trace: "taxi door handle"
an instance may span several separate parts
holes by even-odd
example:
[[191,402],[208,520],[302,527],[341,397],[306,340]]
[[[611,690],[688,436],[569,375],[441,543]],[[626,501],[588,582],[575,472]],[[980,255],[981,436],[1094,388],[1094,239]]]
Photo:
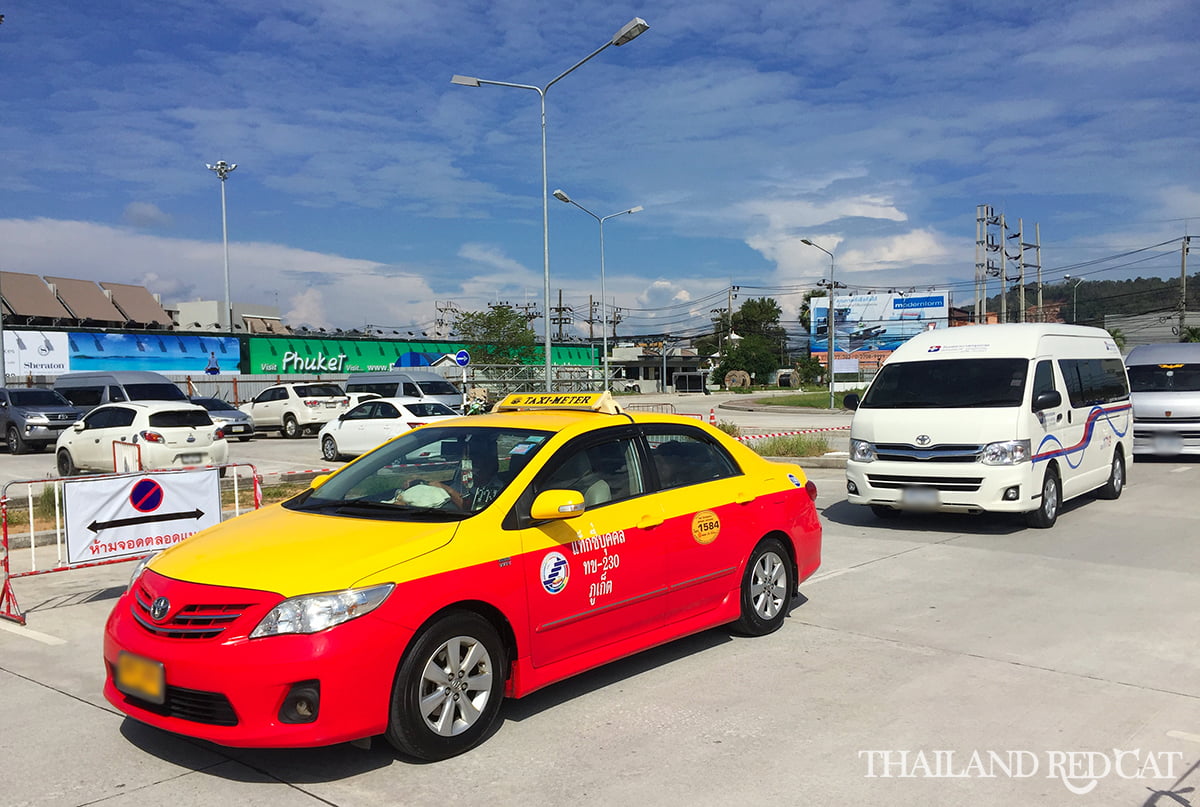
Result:
[[639,520],[637,525],[639,529],[650,529],[660,525],[663,523],[664,519],[661,515],[645,514]]
[[749,492],[743,491],[738,491],[734,497],[734,501],[739,504],[747,504],[755,500],[756,496]]

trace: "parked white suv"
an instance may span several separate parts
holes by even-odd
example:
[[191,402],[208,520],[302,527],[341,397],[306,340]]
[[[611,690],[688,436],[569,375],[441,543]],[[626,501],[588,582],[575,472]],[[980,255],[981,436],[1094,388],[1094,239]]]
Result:
[[315,433],[327,422],[336,418],[349,409],[349,398],[337,384],[316,382],[290,382],[275,385],[263,390],[254,399],[238,407],[253,418],[256,431],[280,431],[285,438],[296,438],[305,433]]
[[228,459],[228,445],[222,430],[213,423],[204,407],[184,402],[131,402],[98,406],[61,434],[56,441],[56,462],[59,475],[65,477],[80,471],[114,472],[117,467],[115,442],[136,444],[142,469],[148,470],[224,464]]

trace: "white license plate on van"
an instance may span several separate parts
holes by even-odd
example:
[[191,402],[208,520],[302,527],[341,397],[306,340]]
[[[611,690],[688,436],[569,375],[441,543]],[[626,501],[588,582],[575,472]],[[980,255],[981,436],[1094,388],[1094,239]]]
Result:
[[923,509],[936,507],[941,503],[938,489],[922,487],[909,487],[902,491],[901,503],[906,507]]
[[1181,437],[1177,435],[1170,434],[1166,435],[1156,435],[1154,443],[1156,453],[1173,454],[1180,453],[1183,449],[1183,441]]

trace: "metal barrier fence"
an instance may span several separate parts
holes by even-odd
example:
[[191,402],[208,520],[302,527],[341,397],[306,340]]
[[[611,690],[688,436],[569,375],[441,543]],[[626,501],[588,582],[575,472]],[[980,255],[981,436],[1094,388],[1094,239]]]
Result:
[[[0,489],[0,540],[2,544],[2,559],[0,563],[3,579],[0,589],[0,617],[24,625],[27,619],[20,610],[11,581],[18,578],[133,561],[148,556],[151,552],[143,552],[88,562],[72,562],[68,555],[68,527],[65,523],[64,484],[94,480],[107,481],[227,469],[218,488],[221,512],[219,520],[225,520],[224,492],[232,492],[232,517],[242,514],[242,497],[249,495],[247,511],[261,507],[261,478],[254,465],[247,463],[233,463],[227,465],[156,471],[136,471],[131,473],[60,477],[9,482]],[[11,543],[13,538],[9,489],[25,485],[24,499],[28,522],[29,566],[27,570],[14,571],[11,567]],[[38,528],[38,503],[46,496],[53,497],[53,530]],[[50,545],[56,547],[56,562],[51,568],[37,569],[37,550]],[[250,491],[243,491],[245,481],[249,481]],[[40,492],[38,496],[34,495],[35,485]],[[138,519],[129,519],[130,524]]]

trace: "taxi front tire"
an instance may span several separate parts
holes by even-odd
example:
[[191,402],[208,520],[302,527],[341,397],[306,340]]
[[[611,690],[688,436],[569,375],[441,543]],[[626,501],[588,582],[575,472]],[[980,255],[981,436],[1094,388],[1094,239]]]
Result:
[[74,463],[69,453],[66,449],[60,449],[57,453],[56,460],[58,475],[64,477],[75,475],[78,471],[77,467]]
[[402,753],[427,761],[447,759],[469,750],[484,739],[498,716],[502,702],[508,667],[504,645],[495,627],[487,619],[473,612],[457,611],[446,614],[423,630],[414,641],[402,660],[394,683],[386,738],[391,745]]
[[757,545],[749,558],[741,587],[741,617],[735,625],[735,630],[743,635],[760,636],[768,634],[781,627],[786,616],[794,585],[794,573],[790,558],[781,541],[775,538],[766,538]]
[[341,460],[342,456],[337,447],[336,442],[332,436],[326,435],[322,440],[322,455],[325,460],[331,462]]

